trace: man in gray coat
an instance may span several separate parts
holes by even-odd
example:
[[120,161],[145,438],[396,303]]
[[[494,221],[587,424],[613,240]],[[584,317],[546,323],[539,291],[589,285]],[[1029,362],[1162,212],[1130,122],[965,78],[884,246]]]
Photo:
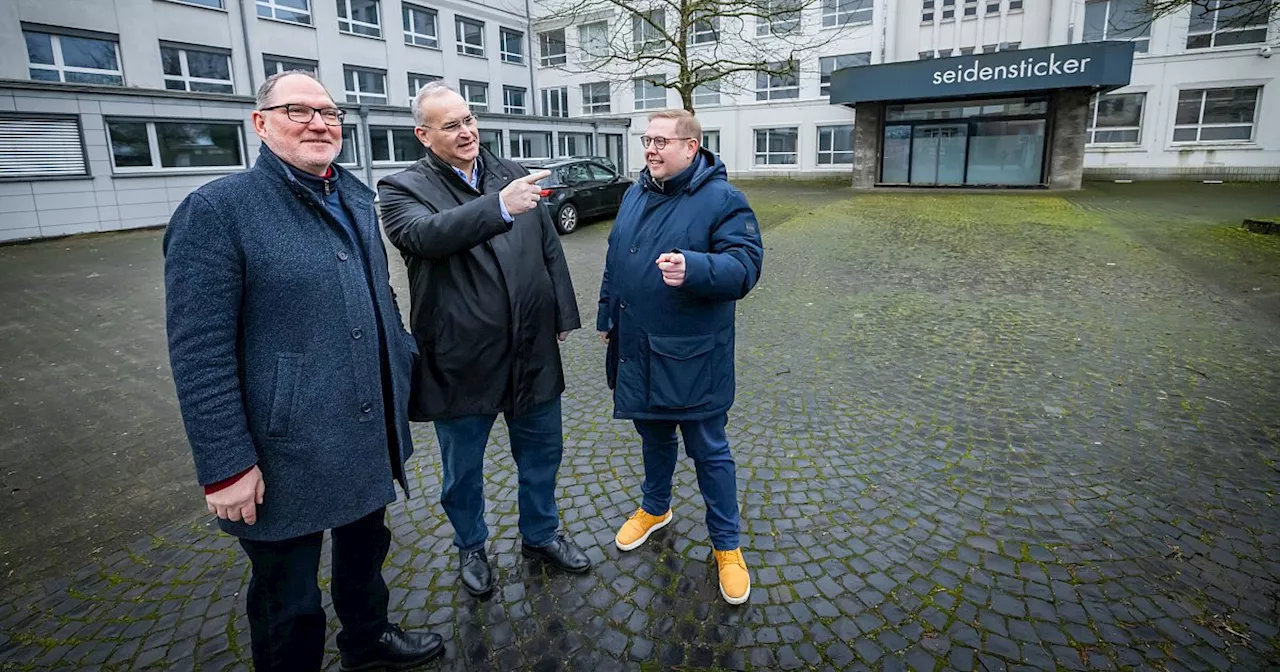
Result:
[[412,452],[407,413],[410,379],[418,349],[401,324],[369,188],[332,162],[341,150],[343,115],[322,85],[306,73],[286,73],[269,77],[259,89],[252,123],[264,146],[252,169],[205,184],[187,197],[172,216],[164,240],[168,338],[175,385],[200,484],[223,530],[238,537],[253,566],[246,602],[256,670],[320,670],[327,623],[317,582],[324,529],[331,529],[333,558],[332,602],[343,627],[337,638],[342,670],[401,669],[426,662],[444,651],[440,635],[405,632],[387,621],[389,590],[380,572],[392,538],[384,522],[385,507],[396,499],[395,481],[407,490],[404,464]]

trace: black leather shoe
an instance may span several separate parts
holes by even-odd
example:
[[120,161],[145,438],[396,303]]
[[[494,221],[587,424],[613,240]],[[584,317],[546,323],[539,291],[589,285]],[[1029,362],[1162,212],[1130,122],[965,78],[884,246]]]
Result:
[[580,573],[587,571],[591,566],[591,562],[583,550],[574,543],[559,534],[555,540],[546,546],[538,547],[533,547],[522,543],[522,552],[524,556],[544,561],[569,572]]
[[340,669],[344,672],[353,672],[371,670],[407,670],[424,664],[441,655],[445,651],[442,637],[438,634],[426,632],[406,632],[396,625],[390,625],[379,638],[376,643],[360,654],[340,653]]
[[460,557],[460,572],[462,583],[469,594],[476,597],[487,595],[493,590],[494,584],[492,570],[484,550],[480,549],[470,552],[461,552]]

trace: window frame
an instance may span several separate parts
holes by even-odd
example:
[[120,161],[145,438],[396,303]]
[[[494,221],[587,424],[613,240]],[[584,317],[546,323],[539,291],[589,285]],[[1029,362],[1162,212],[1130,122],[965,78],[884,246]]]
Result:
[[[564,28],[538,32],[539,50],[539,68],[545,68],[567,65],[567,36]],[[558,32],[561,36],[558,43],[560,47],[560,53],[549,53],[549,48],[555,43],[551,37]]]
[[[780,127],[761,127],[753,129],[753,156],[752,169],[771,169],[779,167],[799,167],[800,145],[799,126],[782,126]],[[776,132],[788,132],[795,140],[795,146],[791,151],[773,152],[768,149],[770,134]],[[767,157],[777,154],[784,156],[791,155],[795,158],[791,163],[760,163],[761,156]],[[759,133],[766,133],[766,151],[762,154],[758,149]]]
[[[635,111],[659,110],[667,108],[668,88],[659,83],[659,76],[665,84],[665,75],[658,76],[645,76],[633,78],[633,106]],[[640,92],[646,90],[645,82],[662,91],[662,97],[660,101],[656,98],[641,98]],[[641,100],[646,102],[642,105]]]
[[[522,152],[509,151],[507,158],[513,159],[542,160],[549,160],[553,158],[555,148],[555,142],[552,131],[512,129],[508,129],[506,133],[508,140],[508,151],[514,146],[519,146]],[[524,156],[522,141],[525,135],[534,135],[534,134],[546,136],[547,156]]]
[[[104,86],[126,86],[127,82],[124,76],[118,35],[100,34],[81,34],[77,31],[64,33],[53,31],[51,26],[31,26],[22,23],[21,32],[23,36],[23,50],[26,51],[26,33],[49,36],[55,64],[37,64],[31,62],[29,52],[27,56],[27,76],[31,81],[50,82],[50,80],[42,80],[31,78],[30,71],[34,69],[57,72],[59,77],[58,83],[65,83]],[[66,66],[60,39],[64,37],[92,40],[111,43],[114,49],[117,70],[112,71],[78,66]],[[85,83],[81,82],[68,82],[66,78],[67,72],[104,76],[115,76],[120,78],[120,84]]]
[[[167,91],[179,91],[205,93],[221,93],[231,95],[236,93],[234,67],[230,51],[219,48],[175,43],[161,41],[160,46],[162,58],[162,80]],[[217,55],[223,57],[226,61],[228,80],[222,80],[191,76],[188,60],[188,52]],[[163,72],[163,54],[165,49],[178,50],[181,75],[176,75]],[[230,87],[230,91],[197,91],[190,88],[192,84],[224,85]],[[167,84],[172,81],[183,83],[184,89],[170,89]]]
[[[561,86],[557,87],[548,87],[540,89],[540,98],[542,105],[542,112],[543,116],[559,118],[567,118],[570,116],[568,92],[568,86]],[[552,108],[559,107],[560,114],[553,113]],[[553,100],[560,105],[552,105]]]
[[[1151,37],[1151,25],[1153,21],[1149,15],[1143,26],[1146,34],[1133,37],[1115,37],[1110,34],[1119,29],[1112,25],[1113,9],[1113,4],[1117,0],[1089,0],[1085,5],[1085,17],[1082,33],[1082,41],[1086,43],[1112,41],[1127,41],[1135,43],[1135,53],[1149,53]],[[1105,4],[1101,36],[1093,39],[1087,34],[1090,28],[1090,24],[1088,19],[1089,7]],[[1144,0],[1137,0],[1138,4],[1141,11]]]
[[[1197,19],[1197,12],[1201,11],[1195,4],[1191,8],[1192,14],[1187,28],[1186,47],[1187,51],[1202,51],[1222,48],[1243,47],[1266,43],[1270,30],[1270,21],[1241,27],[1220,27],[1221,0],[1207,0],[1214,3],[1215,9],[1203,13],[1212,13],[1213,17],[1212,21],[1213,27],[1206,31],[1196,31],[1192,29]],[[1261,39],[1254,41],[1217,45],[1219,35],[1233,33],[1254,32],[1262,30]],[[1205,35],[1209,36],[1209,45],[1192,47],[1191,43],[1193,39]]]
[[411,110],[417,94],[420,89],[430,83],[443,80],[442,76],[427,74],[423,73],[407,72],[406,81],[409,91],[409,103]]
[[[609,54],[610,48],[609,22],[601,20],[578,25],[578,47],[580,54],[578,62],[589,62],[594,59],[604,58]],[[589,46],[592,41],[588,39],[587,30],[594,27],[600,27],[602,39],[599,43],[602,47],[601,53],[594,53]]]
[[695,18],[692,23],[692,29],[689,33],[689,46],[700,46],[720,43],[719,37],[721,32],[721,16],[712,14],[709,18]]
[[[88,154],[84,126],[80,114],[66,114],[35,112],[0,111],[0,121],[13,121],[22,123],[60,122],[73,124],[76,131],[81,170],[77,172],[46,172],[42,173],[0,176],[0,183],[24,181],[37,181],[92,177],[91,165]],[[26,138],[31,138],[30,132],[16,134]],[[48,144],[42,143],[41,150],[48,148]]]
[[[402,10],[403,36],[406,45],[435,50],[441,50],[440,44],[439,13],[434,9],[408,2],[403,2],[401,6]],[[429,18],[432,34],[419,32],[419,28],[424,28],[417,25],[415,11],[424,14]],[[417,42],[418,38],[427,43],[421,44]]]
[[[770,16],[756,18],[755,37],[767,37],[775,35],[785,35],[803,30],[803,4],[798,0],[761,0]],[[784,6],[788,4],[795,5],[794,10],[789,10]],[[793,13],[795,17],[781,18],[784,14]],[[783,5],[782,8],[776,8],[774,4]],[[826,0],[824,0],[824,14]]]
[[[314,27],[314,15],[312,5],[312,0],[304,0],[308,6],[305,10],[277,5],[278,0],[255,0],[255,14],[257,18],[303,26]],[[307,18],[306,22],[285,18],[281,18],[275,14],[278,9],[295,14],[305,14]],[[265,8],[270,11],[270,15],[262,15],[261,10]]]
[[[381,22],[384,18],[380,0],[335,0],[339,11],[337,20],[339,33],[374,39],[383,39],[383,31]],[[376,10],[378,23],[374,24],[351,18],[352,12],[351,2],[372,2]],[[356,25],[362,27],[376,31],[375,33],[362,33],[355,30]],[[347,16],[341,15],[344,8]],[[345,21],[347,28],[342,28]]]
[[[386,71],[374,68],[344,64],[344,97],[347,103],[358,104],[389,104],[390,99],[387,89],[387,82]],[[382,80],[382,93],[366,92],[359,90],[360,81],[358,73],[366,73],[378,75]],[[361,100],[362,96],[383,98],[381,102]],[[350,73],[357,73],[356,77],[348,81]],[[354,83],[355,89],[348,88]],[[350,100],[354,94],[356,100]]]
[[[499,26],[499,46],[500,60],[505,63],[521,65],[525,64],[525,50],[524,46],[526,41],[524,32],[503,26]],[[520,50],[517,52],[511,52],[507,50],[507,38],[512,35],[518,36]]]
[[[594,141],[591,133],[582,131],[561,131],[556,134],[556,148],[557,158],[588,157],[594,155]],[[568,137],[585,138],[585,143],[588,145],[586,153],[580,154],[574,154],[566,152]]]
[[[301,69],[311,72],[314,76],[318,76],[319,69],[318,62],[307,59],[291,57],[273,54],[262,53],[263,69],[265,76],[269,76],[294,69]],[[302,68],[290,67],[284,67],[280,69],[270,70],[266,67],[269,61],[282,66],[289,64],[296,66],[306,66]]]
[[[829,96],[830,92],[831,78],[835,70],[842,69],[842,67],[864,67],[870,64],[871,52],[856,52],[850,53],[819,57],[819,96]],[[840,59],[851,57],[865,57],[866,62],[848,66],[840,66]],[[825,62],[829,60],[833,68],[828,72],[824,72]]]
[[[819,168],[826,167],[841,167],[853,165],[854,159],[854,146],[856,139],[856,130],[854,122],[846,124],[820,124],[816,126],[816,135],[817,143],[815,149],[816,164]],[[835,150],[835,131],[848,127],[850,140],[849,149],[845,150]],[[832,149],[826,150],[822,149],[823,132],[830,133]],[[836,161],[836,155],[848,154],[849,161]],[[824,157],[831,159],[824,162]]]
[[[1171,143],[1175,146],[1216,144],[1248,145],[1256,142],[1259,116],[1258,110],[1263,90],[1263,86],[1226,86],[1189,89],[1178,89],[1174,104],[1174,122],[1172,126]],[[1252,119],[1248,124],[1251,136],[1247,139],[1201,139],[1203,132],[1206,128],[1219,128],[1244,127],[1245,123],[1204,123],[1204,119],[1208,93],[1212,91],[1228,91],[1231,90],[1254,90],[1254,97],[1252,111]],[[1200,95],[1200,104],[1197,124],[1178,124],[1177,119],[1177,111],[1182,99],[1182,94],[1197,91]],[[1178,129],[1196,128],[1196,140],[1175,140]]]
[[[796,61],[791,61],[791,71],[789,75],[775,75],[760,71],[756,71],[756,102],[762,102],[780,100],[794,100],[800,98],[800,70]],[[774,86],[774,79],[788,76],[793,79],[795,83],[781,86]],[[780,66],[788,62],[779,62],[769,63],[770,66]],[[765,77],[765,87],[761,87],[761,77]],[[780,93],[794,93],[794,95],[777,95]]]
[[[459,80],[459,92],[467,102],[470,110],[474,113],[481,113],[489,111],[489,83],[476,80]],[[471,95],[473,88],[483,92],[484,102],[482,107],[477,107],[478,104],[472,100]]]
[[[395,159],[397,145],[395,140],[396,136],[395,131],[408,132],[410,136],[414,138],[413,144],[422,149],[414,149],[415,156],[420,153],[425,156],[426,149],[417,138],[413,127],[393,126],[369,126],[370,144],[370,167],[407,166],[417,162],[421,157],[409,161]],[[380,133],[385,134],[386,143],[390,158],[384,159],[376,159],[373,154],[373,136]]]
[[665,9],[661,8],[655,8],[644,12],[632,12],[631,16],[632,28],[632,46],[634,54],[662,52],[666,39],[663,34],[666,30]]
[[[583,115],[607,114],[612,114],[612,86],[610,82],[606,81],[599,82],[588,82],[580,85],[582,98],[582,111]],[[596,101],[595,87],[603,86],[605,94],[605,103],[588,101]],[[588,97],[588,87],[592,87],[592,95]],[[601,105],[605,106],[603,110],[598,109]]]
[[[341,156],[342,152],[333,160],[337,165],[348,168],[360,166],[361,157],[359,140],[360,138],[359,126],[352,124],[342,124],[342,142],[343,152],[345,152],[348,146],[348,140],[350,140],[350,145],[353,149],[354,162],[343,162],[339,160]],[[352,134],[350,139],[346,136],[349,128]]]
[[[1141,145],[1143,140],[1143,124],[1147,110],[1147,92],[1133,92],[1131,93],[1112,93],[1095,95],[1091,97],[1089,116],[1086,123],[1086,146],[1112,147],[1117,146],[1134,146]],[[1097,124],[1099,108],[1099,102],[1104,98],[1117,96],[1137,97],[1141,99],[1137,126],[1111,126],[1099,128]],[[1118,141],[1104,142],[1095,140],[1099,131],[1106,132],[1118,132],[1137,131],[1137,139],[1130,141]]]
[[[106,137],[106,147],[112,175],[153,174],[157,173],[176,174],[209,173],[214,172],[234,172],[246,169],[248,166],[243,122],[205,119],[147,118],[124,116],[105,116],[103,122],[103,132]],[[241,162],[237,165],[219,166],[163,167],[159,138],[156,128],[156,123],[201,124],[236,128],[237,150]],[[111,122],[136,123],[144,123],[147,129],[149,156],[152,162],[150,166],[117,167],[110,127]]]
[[[526,87],[520,87],[508,85],[503,85],[503,110],[505,114],[518,115],[528,115],[528,91]],[[522,97],[522,105],[516,106],[511,104],[510,95],[518,92]]]
[[721,85],[724,79],[718,79],[695,87],[692,95],[694,107],[701,106],[715,106],[722,105],[722,95],[723,93]]
[[[845,26],[871,23],[874,18],[874,4],[869,0],[822,0],[822,17],[821,24],[823,28],[837,28]],[[858,3],[858,8],[850,10],[842,10],[840,5],[845,2],[851,2]],[[864,13],[865,17],[859,18]]]
[[[461,15],[455,14],[455,45],[457,54],[475,58],[486,58],[485,37],[485,22]],[[464,41],[465,33],[463,27],[468,24],[477,27],[480,41],[478,45]]]
[[[703,137],[699,139],[699,146],[702,148],[706,148],[714,154],[719,155],[722,146],[721,143],[722,138],[720,129],[705,129],[704,127],[702,134]],[[714,150],[709,149],[708,143],[706,143],[706,140],[709,135],[714,135],[716,147]]]

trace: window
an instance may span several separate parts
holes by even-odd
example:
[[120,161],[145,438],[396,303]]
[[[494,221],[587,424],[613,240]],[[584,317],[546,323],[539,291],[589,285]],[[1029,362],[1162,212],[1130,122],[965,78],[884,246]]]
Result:
[[938,49],[938,56],[941,58],[950,58],[953,54],[954,50],[952,47],[947,49]]
[[223,9],[222,0],[170,0],[170,1],[182,4],[188,4],[220,9]]
[[0,117],[0,178],[22,178],[56,176],[88,175],[87,166],[81,128],[77,117],[55,117],[43,116]]
[[935,53],[931,51],[923,51],[918,54],[920,60],[930,60],[935,58]]
[[862,23],[871,22],[873,10],[871,0],[823,0],[823,14],[822,23],[823,27],[841,26],[854,23]]
[[23,35],[25,40],[29,64],[29,76],[33,80],[120,86],[124,84],[119,55],[118,42],[114,39],[103,39],[39,32],[23,29]]
[[867,66],[870,62],[870,51],[861,53],[824,57],[819,58],[820,72],[820,95],[829,95],[832,73],[836,70],[847,67]]
[[563,28],[557,30],[539,33],[540,67],[549,67],[561,65],[565,65],[567,61],[566,50],[566,41]]
[[502,131],[495,129],[492,130],[484,129],[479,130],[479,141],[481,146],[487,148],[490,152],[496,156],[502,156]]
[[1147,0],[1094,0],[1086,4],[1084,31],[1084,42],[1093,42],[1109,40],[1129,40],[1135,42],[1135,52],[1146,53],[1149,49],[1151,17],[1149,12],[1144,11],[1144,6]]
[[336,0],[339,20],[338,19],[339,32],[380,38],[382,34],[380,24],[379,3],[375,0]]
[[311,25],[312,21],[310,6],[310,0],[256,0],[257,14],[260,17],[302,24]]
[[977,5],[976,0],[966,0],[964,11],[964,17],[977,17]]
[[928,23],[933,22],[935,15],[934,11],[935,7],[935,0],[923,0],[922,5],[922,14],[921,19],[922,23]]
[[799,97],[799,82],[798,69],[795,62],[780,62],[768,64],[769,71],[757,71],[756,99],[760,101],[786,99],[794,99]]
[[993,44],[986,44],[988,45],[983,45],[982,49],[982,53],[996,53],[998,49],[997,45]]
[[818,142],[817,165],[853,164],[853,137],[854,125],[818,126]]
[[417,94],[421,88],[434,81],[439,81],[443,78],[439,76],[413,73],[407,73],[407,78],[409,97],[409,105],[412,107]]
[[1144,92],[1134,94],[1115,94],[1096,96],[1091,100],[1087,136],[1087,143],[1092,144],[1137,144],[1140,140],[1142,113],[1145,96]]
[[522,32],[506,28],[500,28],[500,54],[502,62],[517,64],[524,64],[524,35]]
[[488,83],[482,82],[460,80],[461,95],[466,99],[472,112],[488,112],[488,101],[487,97],[488,89]]
[[484,58],[484,26],[483,22],[456,16],[455,22],[456,36],[456,49],[459,54]]
[[689,35],[690,43],[695,45],[715,43],[719,41],[720,27],[720,16],[713,15],[706,18],[695,19]]
[[359,165],[359,159],[360,155],[359,151],[357,126],[352,125],[344,125],[342,128],[342,148],[335,161],[338,164],[344,166],[355,166]]
[[609,114],[611,110],[611,91],[609,82],[597,82],[582,85],[582,98],[583,114]]
[[1175,142],[1252,141],[1257,103],[1260,91],[1259,87],[1183,90],[1179,94],[1173,138]]
[[1188,29],[1187,49],[1208,48],[1265,42],[1268,22],[1272,5],[1266,0],[1241,1],[1237,0],[1206,0],[1203,4],[1198,2],[1192,5],[1192,15]]
[[986,6],[986,14],[998,14],[1000,10],[1000,2],[995,2],[993,3],[988,3]]
[[756,129],[755,134],[755,165],[759,166],[774,165],[796,165],[797,161],[798,128],[784,128]]
[[[801,0],[760,0],[760,10],[761,16],[757,17],[757,36],[763,36],[774,34],[785,34],[799,28],[801,19]],[[830,0],[824,0],[824,24],[827,4]]]
[[719,154],[720,150],[720,134],[719,130],[709,131],[704,130],[702,136],[701,146],[714,154]]
[[551,132],[513,130],[508,132],[510,140],[510,159],[551,159],[551,150],[552,136]]
[[638,78],[634,80],[635,104],[635,110],[662,109],[666,107],[667,90],[662,84],[665,80],[665,76],[659,76]]
[[541,93],[542,107],[542,111],[545,116],[558,117],[568,117],[569,113],[567,87],[542,89]]
[[1023,0],[1009,0],[1009,10],[1010,12],[1022,10],[1023,6]]
[[231,77],[229,52],[195,47],[185,47],[161,45],[162,66],[166,90],[233,93],[234,89]]
[[344,75],[346,102],[353,103],[386,104],[388,100],[386,90],[385,73],[379,70],[367,69],[350,66],[344,66]]
[[106,123],[113,165],[117,173],[135,170],[225,168],[243,167],[242,134],[242,123],[178,122],[108,119]]
[[964,47],[960,48],[959,52],[961,56],[966,56],[973,55],[975,48],[973,47]]
[[721,102],[721,80],[717,79],[713,81],[709,81],[695,87],[693,94],[693,102],[695,106],[719,105]]
[[663,10],[658,9],[643,13],[632,13],[632,22],[633,44],[636,53],[652,53],[662,51],[664,42],[665,14]]
[[523,115],[528,113],[526,100],[527,92],[525,88],[509,86],[503,86],[504,104],[504,113],[509,114]]
[[387,163],[408,163],[416,161],[426,156],[426,149],[416,137],[413,128],[387,127],[370,127],[370,152],[372,164]]
[[598,58],[608,55],[610,42],[608,32],[608,22],[601,21],[593,23],[580,25],[578,29],[579,33],[579,48],[582,52],[582,60],[589,60],[593,58]]
[[585,157],[594,155],[592,136],[590,133],[583,133],[561,132],[558,137],[559,141],[559,157]]
[[404,29],[404,40],[406,44],[434,49],[439,49],[438,28],[438,16],[437,11],[409,4],[402,4],[402,14]]
[[301,59],[283,56],[278,56],[263,54],[264,71],[267,76],[288,71],[298,70],[307,72],[314,76],[318,73],[318,67],[316,62],[305,59]]

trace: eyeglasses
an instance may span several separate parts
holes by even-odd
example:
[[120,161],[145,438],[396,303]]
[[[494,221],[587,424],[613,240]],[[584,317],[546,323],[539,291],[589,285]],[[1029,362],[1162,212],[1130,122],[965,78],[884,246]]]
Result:
[[652,143],[658,151],[664,149],[668,143],[677,140],[691,140],[694,138],[688,137],[669,138],[658,136],[659,137],[641,136],[641,142],[644,148],[648,148]]
[[[474,127],[477,121],[475,116],[472,114],[460,120],[449,123],[434,129],[450,133],[457,133],[464,125],[468,127]],[[421,128],[432,129],[433,127],[424,125]]]
[[302,124],[309,124],[318,112],[326,126],[340,126],[345,118],[346,112],[337,108],[325,108],[319,109],[300,104],[284,104],[261,108],[262,112],[284,108],[290,120]]

